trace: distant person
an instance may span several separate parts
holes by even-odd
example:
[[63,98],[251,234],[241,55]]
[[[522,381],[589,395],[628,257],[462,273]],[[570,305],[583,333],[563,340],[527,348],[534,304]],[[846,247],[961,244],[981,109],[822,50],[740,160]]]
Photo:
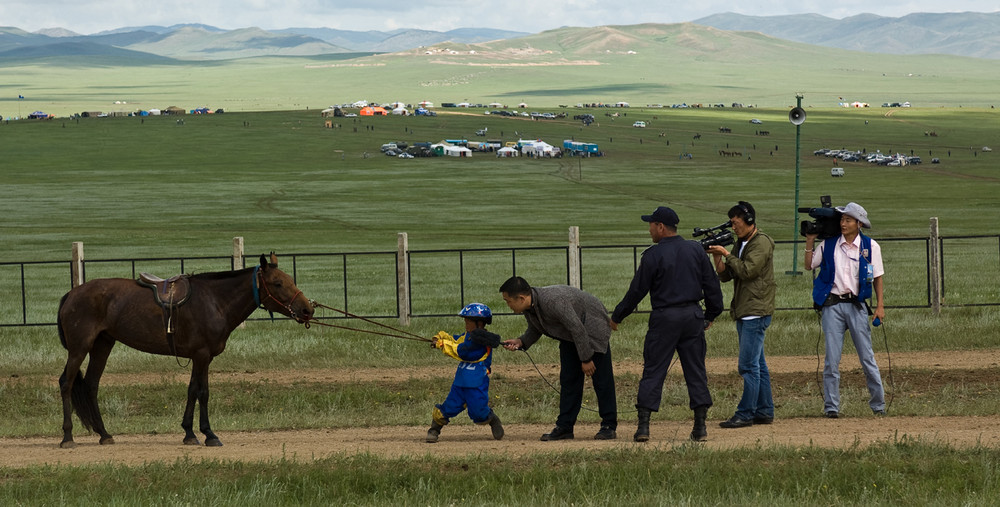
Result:
[[590,375],[597,399],[601,426],[594,439],[609,440],[617,438],[617,404],[610,344],[611,326],[606,308],[596,297],[577,288],[565,285],[533,287],[523,278],[514,276],[503,283],[499,289],[509,308],[515,313],[523,314],[528,324],[526,331],[518,338],[502,342],[504,347],[510,350],[528,349],[545,334],[559,341],[560,363],[560,407],[554,430],[541,436],[542,441],[573,439],[575,425],[582,406],[585,377]]
[[[806,235],[805,265],[812,269],[820,268],[820,272],[813,281],[813,302],[820,313],[825,342],[825,353],[823,379],[824,411],[827,418],[838,418],[840,413],[839,368],[845,332],[849,330],[865,376],[870,396],[869,405],[874,415],[884,415],[886,409],[883,384],[874,354],[868,317],[872,316],[880,321],[885,318],[883,291],[883,279],[884,271],[880,246],[876,241],[861,233],[861,228],[871,228],[871,223],[865,208],[852,201],[845,206],[835,208],[841,215],[840,225],[841,235],[829,238],[815,246],[816,234]],[[876,308],[872,311],[871,302],[873,295],[876,299]]]
[[775,307],[776,285],[773,272],[774,241],[758,229],[755,210],[749,202],[741,201],[727,212],[737,239],[730,253],[724,246],[714,245],[707,250],[711,254],[721,282],[733,281],[733,294],[730,306],[730,313],[736,324],[738,339],[738,371],[743,380],[742,395],[733,416],[719,424],[723,428],[738,428],[751,426],[755,424],[772,424],[774,416],[774,406],[770,378],[764,352],[765,331],[769,327]]
[[[651,214],[640,217],[649,224],[649,233],[654,244],[643,252],[639,266],[625,295],[612,314],[612,328],[617,329],[618,323],[635,311],[638,304],[649,294],[651,309],[643,351],[644,365],[637,396],[638,422],[634,440],[638,442],[648,442],[651,413],[659,410],[665,378],[675,351],[679,357],[688,391],[690,408],[694,411],[694,426],[689,438],[700,442],[707,438],[706,419],[712,400],[708,387],[705,362],[707,347],[704,333],[723,309],[722,293],[719,280],[702,246],[697,242],[684,240],[677,232],[678,216],[671,208],[660,206]],[[706,307],[704,311],[699,303],[704,298]]]
[[453,335],[441,330],[434,338],[432,344],[446,355],[460,361],[449,393],[444,402],[435,406],[432,415],[432,424],[427,433],[426,442],[431,443],[437,442],[442,428],[449,423],[451,418],[466,410],[474,423],[482,425],[489,425],[494,439],[499,440],[503,438],[504,432],[501,421],[489,405],[489,376],[491,372],[492,349],[500,346],[500,336],[485,330],[486,326],[492,323],[492,313],[489,307],[480,303],[471,303],[463,308],[458,315],[464,317],[465,333]]

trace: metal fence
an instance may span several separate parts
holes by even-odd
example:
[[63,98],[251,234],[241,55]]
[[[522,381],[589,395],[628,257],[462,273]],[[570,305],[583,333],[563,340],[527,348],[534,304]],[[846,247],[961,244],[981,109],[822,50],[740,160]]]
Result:
[[[514,273],[528,279],[533,285],[566,284],[579,286],[611,305],[623,295],[646,245],[581,245],[572,242],[566,246],[322,253],[292,253],[279,256],[279,266],[291,275],[309,298],[366,318],[395,318],[408,322],[410,318],[452,316],[467,302],[487,300],[500,316],[505,313],[497,288]],[[78,281],[109,277],[136,278],[141,271],[169,276],[173,274],[237,269],[258,262],[254,256],[237,255],[209,257],[173,257],[79,260],[81,274],[74,273],[74,261],[29,261],[0,263],[0,327],[54,326],[58,301]],[[940,253],[941,307],[1000,306],[1000,234],[990,235],[937,237],[936,245]],[[879,238],[887,268],[887,308],[933,308],[934,299],[934,241],[930,238]],[[812,310],[809,294],[812,279],[808,270],[800,276],[782,276],[786,261],[801,253],[798,241],[776,241],[775,276],[779,286],[778,310]],[[262,310],[250,317],[254,320],[265,320],[267,314]],[[325,319],[344,318],[338,315],[319,316]]]

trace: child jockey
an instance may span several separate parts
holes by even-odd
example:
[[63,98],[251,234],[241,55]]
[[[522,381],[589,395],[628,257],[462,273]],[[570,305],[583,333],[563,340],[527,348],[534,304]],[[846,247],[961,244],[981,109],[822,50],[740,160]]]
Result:
[[426,442],[431,443],[437,442],[442,428],[449,423],[450,419],[467,409],[469,417],[478,425],[490,424],[494,440],[500,440],[504,435],[504,430],[498,416],[494,413],[489,405],[489,377],[492,360],[492,349],[499,346],[501,340],[499,335],[486,331],[485,326],[492,323],[492,314],[489,307],[480,303],[471,303],[463,308],[458,315],[464,317],[466,333],[453,336],[442,330],[433,339],[432,345],[447,355],[460,361],[449,393],[444,402],[435,406],[432,424],[427,433]]

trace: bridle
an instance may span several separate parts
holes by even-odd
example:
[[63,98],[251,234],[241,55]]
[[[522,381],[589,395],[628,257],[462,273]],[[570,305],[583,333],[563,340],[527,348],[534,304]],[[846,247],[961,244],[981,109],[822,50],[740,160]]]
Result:
[[[252,279],[252,284],[255,307],[267,310],[273,319],[273,311],[265,307],[261,299],[260,288],[263,288],[266,295],[266,299],[270,299],[286,310],[293,319],[299,320],[298,316],[291,306],[291,304],[297,296],[303,294],[301,290],[292,295],[287,304],[276,298],[275,298],[269,289],[258,265],[254,269],[254,273]],[[303,322],[306,328],[310,328],[309,317],[304,317]]]

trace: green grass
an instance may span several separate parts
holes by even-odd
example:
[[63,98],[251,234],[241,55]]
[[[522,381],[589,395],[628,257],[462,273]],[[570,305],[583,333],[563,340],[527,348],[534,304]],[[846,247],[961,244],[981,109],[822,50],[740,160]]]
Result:
[[6,471],[0,485],[0,497],[24,505],[80,504],[135,505],[211,504],[216,505],[328,505],[335,502],[351,505],[605,505],[622,502],[638,505],[736,503],[753,505],[858,504],[985,505],[995,503],[994,492],[998,478],[997,451],[981,448],[959,451],[932,443],[916,442],[903,436],[896,441],[863,448],[840,450],[783,447],[711,451],[690,444],[655,450],[627,448],[606,451],[558,453],[516,457],[481,454],[459,458],[417,457],[386,459],[363,454],[320,458],[306,464],[286,459],[257,463],[219,461],[195,464],[187,460],[136,466],[94,465],[75,467],[41,467]]
[[[340,119],[341,129],[324,129],[316,110],[187,117],[181,126],[172,118],[113,118],[0,124],[5,146],[0,207],[6,262],[59,261],[24,265],[30,322],[50,322],[69,283],[68,262],[71,242],[84,241],[89,276],[131,276],[131,262],[103,260],[143,257],[217,257],[185,262],[186,270],[227,270],[233,236],[244,236],[248,256],[275,250],[287,270],[294,253],[299,286],[309,297],[334,305],[342,303],[343,256],[305,254],[346,253],[350,310],[385,315],[394,312],[392,258],[365,252],[393,252],[398,232],[408,232],[411,249],[562,247],[570,226],[580,226],[584,248],[584,287],[612,307],[624,293],[635,253],[650,241],[639,216],[664,203],[679,211],[683,232],[723,222],[727,208],[742,198],[756,205],[761,227],[781,242],[794,239],[794,131],[781,108],[746,110],[631,110],[622,118],[599,117],[600,125],[583,128],[571,120],[543,122],[444,114],[434,118]],[[990,503],[984,495],[996,483],[995,450],[956,450],[902,441],[846,451],[772,448],[734,451],[705,451],[688,448],[542,456],[384,459],[369,456],[333,457],[313,463],[183,463],[136,466],[37,467],[0,471],[0,497],[13,503],[170,504],[208,499],[214,503],[325,504],[337,495],[348,503],[569,503],[596,504],[619,498],[636,503],[858,504],[863,503]],[[924,305],[927,219],[939,216],[944,235],[996,234],[995,218],[1000,188],[992,153],[972,153],[968,146],[993,145],[994,110],[966,108],[856,111],[812,108],[802,129],[801,206],[818,206],[818,195],[831,194],[838,205],[854,199],[868,208],[878,238],[914,238],[883,243],[890,306]],[[213,378],[213,422],[224,440],[225,432],[253,428],[426,423],[430,407],[444,396],[454,364],[421,344],[282,322],[251,322],[213,363],[212,372],[354,367],[440,366],[441,376],[424,386],[371,382],[329,390],[311,383],[229,382]],[[58,435],[55,380],[66,358],[52,327],[0,328],[0,371],[26,378],[0,384],[5,410],[15,414],[0,430],[4,435]],[[607,158],[504,161],[478,154],[469,159],[400,160],[373,154],[383,142],[469,137],[482,126],[507,140],[539,137],[556,144],[567,137],[599,142]],[[885,325],[892,351],[995,349],[997,307],[952,307],[936,318],[926,308],[891,308]],[[893,372],[901,393],[892,408],[902,414],[995,414],[997,386],[961,369],[943,383],[926,386],[927,371],[898,369]],[[184,387],[176,383],[102,387],[102,401],[111,432],[178,432]],[[945,243],[947,302],[996,302],[997,254],[995,239],[954,239]],[[424,252],[413,256],[415,310],[451,316],[460,308],[457,253]],[[555,394],[538,382],[503,379],[503,365],[528,364],[525,356],[500,351],[496,360],[495,390],[505,421],[535,421],[554,412]],[[818,147],[850,147],[940,155],[943,164],[898,168],[848,164],[846,178],[829,178],[830,161],[810,154]],[[511,269],[510,251],[466,253],[463,258],[466,297],[505,311],[496,289]],[[768,355],[813,355],[819,331],[812,311],[779,311],[769,332]],[[555,250],[518,250],[517,271],[538,284],[565,281],[565,255]],[[783,275],[799,252],[786,242],[775,253],[780,307],[808,306],[809,279]],[[783,378],[782,413],[808,416],[816,412],[815,374]],[[109,373],[178,372],[174,358],[146,355],[118,346],[109,363]],[[0,313],[3,322],[20,321],[20,264],[0,266]],[[641,361],[642,316],[634,316],[615,334],[615,360]],[[735,356],[734,326],[724,315],[708,334],[710,356]],[[416,318],[409,330],[426,337],[458,326],[457,317]],[[718,407],[732,406],[739,391],[734,374],[711,379]],[[683,387],[671,386],[664,417],[685,418]],[[492,329],[509,338],[523,331],[523,317],[502,315]],[[170,275],[181,269],[174,261],[139,261],[135,269]],[[469,497],[468,489],[443,480],[442,473],[466,479],[486,496]],[[844,397],[865,398],[860,380],[844,378]],[[555,347],[539,346],[531,355],[539,362],[556,363]],[[749,159],[719,158],[727,143],[750,154]],[[771,136],[755,136],[749,117],[760,117]],[[635,379],[621,375],[623,401]],[[355,407],[378,403],[379,410],[366,415]],[[637,118],[650,122],[645,130],[630,127]]]

